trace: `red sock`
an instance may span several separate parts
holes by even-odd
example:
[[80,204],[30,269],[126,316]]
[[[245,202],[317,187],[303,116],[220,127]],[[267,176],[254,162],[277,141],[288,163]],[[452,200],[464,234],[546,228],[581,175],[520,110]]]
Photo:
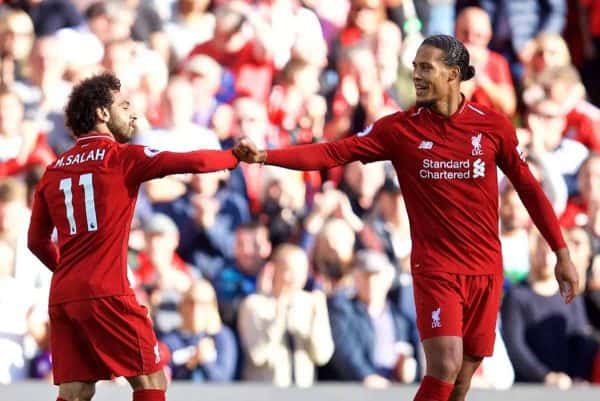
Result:
[[600,384],[600,350],[598,351],[597,351],[592,369],[590,380],[590,382],[597,384]]
[[156,389],[148,389],[146,390],[140,390],[134,391],[133,396],[133,401],[166,401],[165,395],[165,391]]
[[443,381],[436,378],[432,376],[425,376],[422,381],[420,385],[417,393],[413,401],[448,401],[454,387],[454,384]]
[[57,397],[57,401],[67,401],[65,400],[64,399],[59,397],[58,399]]

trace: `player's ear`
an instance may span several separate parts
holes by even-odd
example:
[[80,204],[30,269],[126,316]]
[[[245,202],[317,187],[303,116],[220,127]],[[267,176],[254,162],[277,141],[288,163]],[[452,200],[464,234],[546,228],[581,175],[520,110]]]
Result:
[[100,107],[96,108],[96,117],[98,121],[105,123],[109,121],[110,119],[110,114],[108,108],[104,107]]
[[456,81],[454,80],[460,81],[460,70],[458,66],[451,66],[449,67],[448,76],[448,81]]

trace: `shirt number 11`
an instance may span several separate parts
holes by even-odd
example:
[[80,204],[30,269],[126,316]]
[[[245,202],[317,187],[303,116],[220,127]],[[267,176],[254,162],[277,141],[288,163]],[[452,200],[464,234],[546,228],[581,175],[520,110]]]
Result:
[[[85,199],[85,208],[88,231],[96,231],[98,228],[95,206],[92,173],[88,173],[80,176],[79,179],[79,185],[83,186]],[[77,233],[77,229],[72,201],[72,178],[65,178],[60,181],[59,189],[63,191],[66,210],[66,215],[70,229],[70,234],[73,235]]]

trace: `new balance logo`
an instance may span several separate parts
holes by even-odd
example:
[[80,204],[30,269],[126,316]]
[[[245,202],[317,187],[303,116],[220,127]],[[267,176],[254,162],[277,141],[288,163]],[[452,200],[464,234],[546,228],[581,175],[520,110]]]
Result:
[[485,162],[478,158],[479,159],[476,159],[473,165],[473,178],[484,177],[485,175]]
[[429,141],[422,141],[419,146],[418,148],[427,150],[432,149],[433,145],[433,142]]
[[438,328],[442,327],[441,321],[440,318],[441,309],[439,306],[437,309],[432,311],[432,328]]

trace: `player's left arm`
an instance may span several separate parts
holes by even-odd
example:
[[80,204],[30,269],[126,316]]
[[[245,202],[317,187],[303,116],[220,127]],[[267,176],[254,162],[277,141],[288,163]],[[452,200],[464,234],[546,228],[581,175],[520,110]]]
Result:
[[497,164],[511,181],[534,223],[557,256],[557,262],[555,270],[556,279],[559,283],[561,293],[566,303],[570,303],[578,292],[579,286],[577,272],[572,262],[556,216],[552,206],[539,183],[532,174],[526,162],[524,154],[519,148],[515,130],[509,120],[503,118],[500,123],[501,141],[500,147],[497,157]]
[[55,271],[59,261],[59,252],[58,248],[51,238],[54,226],[51,220],[47,204],[42,193],[39,189],[35,192],[28,234],[28,247],[32,253],[38,257],[43,264],[51,271]]
[[160,151],[138,145],[127,145],[122,156],[123,158],[122,163],[125,175],[130,184],[138,185],[145,181],[173,174],[190,173],[206,173],[235,168],[238,164],[238,160],[231,150],[201,150],[186,152],[180,152]]

